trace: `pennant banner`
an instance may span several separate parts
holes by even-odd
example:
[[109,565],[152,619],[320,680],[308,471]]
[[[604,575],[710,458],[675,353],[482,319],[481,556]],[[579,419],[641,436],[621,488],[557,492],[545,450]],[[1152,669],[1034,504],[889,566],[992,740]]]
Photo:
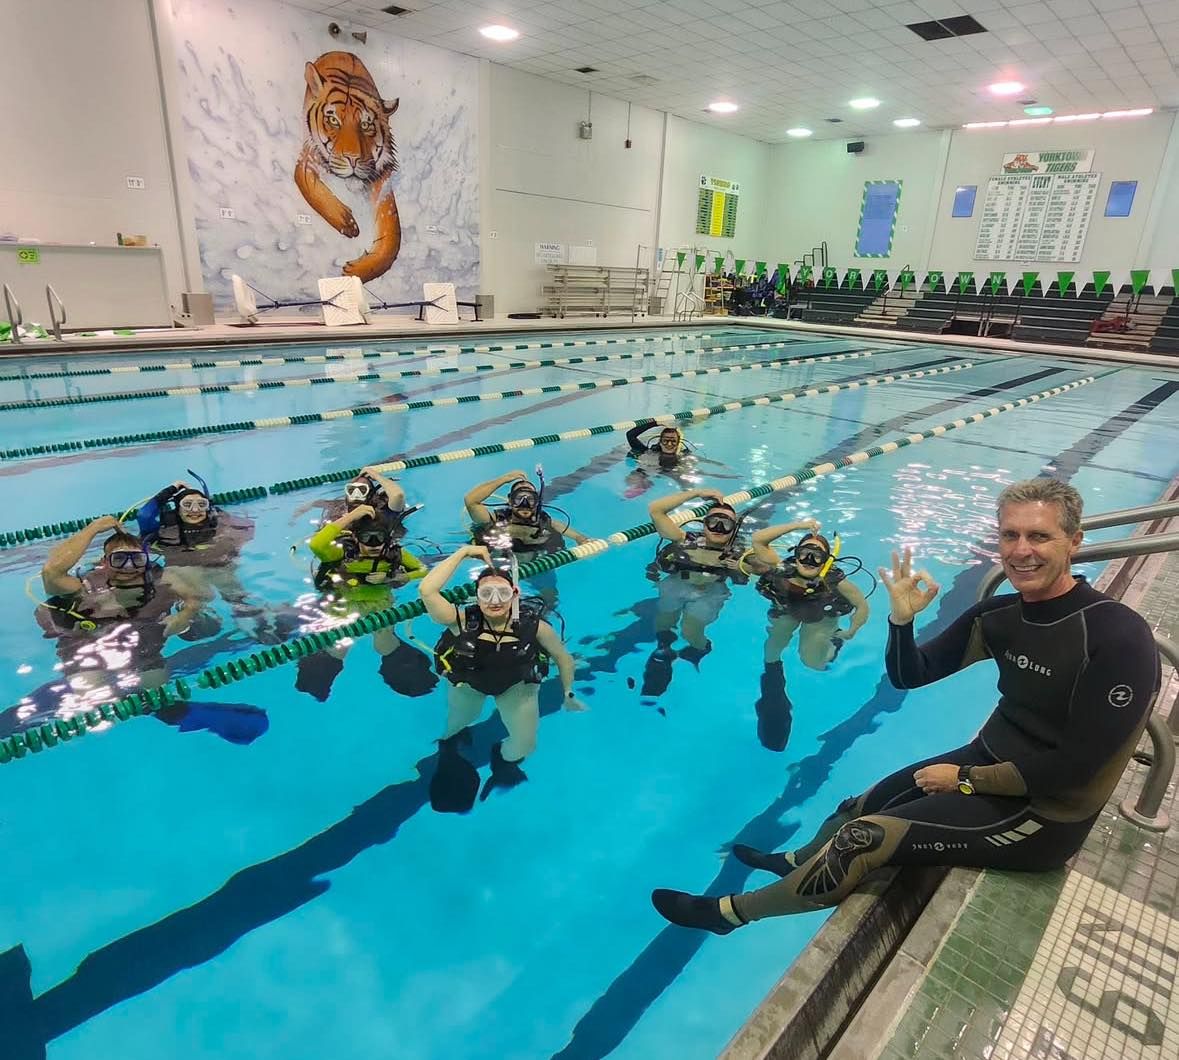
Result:
[[1022,277],[1022,284],[1024,295],[1029,296],[1031,295],[1038,277],[1038,273],[1034,272],[1023,272]]
[[905,269],[901,272],[899,277],[902,293],[910,287],[915,285],[915,275],[912,270]]
[[763,261],[757,261],[755,264],[755,276],[759,278],[765,275],[767,271],[767,262]]
[[849,268],[845,277],[848,287],[852,289],[861,289],[861,269],[857,268]]
[[1058,272],[1057,277],[1059,296],[1064,296],[1073,280],[1075,273],[1071,271],[1066,272]]
[[1139,296],[1149,280],[1150,273],[1150,269],[1137,269],[1130,272],[1131,283],[1134,296]]
[[887,284],[887,274],[886,270],[881,269],[877,269],[873,271],[872,282],[874,290],[878,292]]
[[743,276],[745,272],[746,259],[735,259],[735,271],[738,276]]
[[1106,271],[1093,271],[1093,279],[1096,295],[1100,297],[1107,285],[1111,274],[1107,269]]
[[1001,271],[991,271],[989,278],[989,285],[992,295],[999,295],[1006,284],[1006,273]]
[[927,277],[927,281],[931,289],[935,289],[943,283],[944,273],[940,270],[930,271]]
[[722,272],[724,263],[724,257],[719,255],[714,257],[714,272],[718,273]]
[[687,253],[683,251],[677,251],[676,256],[677,262],[680,267],[682,267],[687,256]]
[[1172,269],[1172,282],[1173,290],[1177,293],[1179,293],[1179,269]]
[[813,268],[809,265],[802,265],[798,275],[799,282],[805,283],[811,280],[813,275]]
[[974,276],[973,272],[963,271],[959,271],[957,280],[959,293],[965,293],[968,286],[973,282]]
[[777,293],[784,295],[788,290],[790,282],[789,266],[780,262],[777,268],[777,282],[776,287]]
[[837,271],[834,267],[828,266],[823,269],[822,278],[823,286],[828,289],[834,282],[837,287],[838,285]]
[[695,258],[695,267],[698,272],[703,266],[706,259],[704,254],[697,254]]

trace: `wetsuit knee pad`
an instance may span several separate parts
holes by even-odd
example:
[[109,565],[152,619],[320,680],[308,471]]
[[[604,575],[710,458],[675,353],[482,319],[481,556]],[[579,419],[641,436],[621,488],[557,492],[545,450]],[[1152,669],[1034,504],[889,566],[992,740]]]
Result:
[[835,833],[824,848],[803,871],[795,886],[798,896],[818,902],[839,901],[854,889],[866,874],[885,864],[909,826],[908,822],[893,818],[863,817],[845,823]]

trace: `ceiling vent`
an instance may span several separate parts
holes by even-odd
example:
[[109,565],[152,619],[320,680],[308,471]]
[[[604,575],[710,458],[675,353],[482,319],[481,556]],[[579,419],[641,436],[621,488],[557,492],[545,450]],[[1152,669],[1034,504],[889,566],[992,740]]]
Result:
[[908,28],[924,40],[929,41],[972,35],[987,32],[986,28],[971,16],[966,15],[908,24]]
[[629,79],[634,83],[645,86],[651,86],[659,83],[658,79],[647,74],[632,75]]
[[599,69],[591,66],[584,66],[576,68],[576,72],[583,74],[590,74],[599,72]]
[[380,9],[385,13],[394,16],[401,16],[406,14],[413,13],[408,9],[395,5],[389,5]]

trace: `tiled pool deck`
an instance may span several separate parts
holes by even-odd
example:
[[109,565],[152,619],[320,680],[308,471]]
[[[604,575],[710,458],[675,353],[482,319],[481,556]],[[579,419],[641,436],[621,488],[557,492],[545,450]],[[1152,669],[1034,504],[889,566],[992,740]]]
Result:
[[[915,958],[897,954],[913,967],[925,966],[920,979],[894,967],[889,1001],[889,971],[831,1056],[873,1060],[1174,1060],[1179,1057],[1179,1001],[1174,998],[1179,961],[1179,808],[1174,778],[1163,803],[1172,823],[1167,833],[1148,832],[1133,825],[1116,812],[1119,801],[1141,790],[1147,767],[1132,764],[1084,847],[1067,868],[1047,875],[954,869],[946,884],[970,894],[948,929],[934,920],[926,926],[928,957],[921,955],[922,922],[913,929]],[[1172,640],[1179,634],[1179,554],[1149,560],[1123,598]],[[1160,707],[1174,701],[1179,679],[1166,667]],[[899,1005],[898,984],[913,982]]]

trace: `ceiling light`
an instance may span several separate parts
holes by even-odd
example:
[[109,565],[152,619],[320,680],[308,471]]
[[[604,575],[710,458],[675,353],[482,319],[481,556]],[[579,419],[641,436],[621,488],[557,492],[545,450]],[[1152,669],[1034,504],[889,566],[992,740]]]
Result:
[[866,110],[878,107],[880,104],[880,100],[870,97],[863,97],[849,101],[848,105],[854,109],[861,110]]
[[995,95],[1006,96],[1015,95],[1024,91],[1026,86],[1020,82],[1010,81],[1008,82],[1000,82],[994,83],[988,86],[988,90]]
[[1042,105],[1024,106],[1024,114],[1035,117],[1051,115],[1053,112],[1053,108]]
[[1095,120],[1101,117],[1101,113],[1089,113],[1085,114],[1065,115],[1057,116],[1053,119],[1054,123],[1063,123],[1081,121]]
[[798,138],[803,138],[813,136],[813,131],[804,127],[796,127],[786,130],[786,134],[791,137]]
[[992,128],[1005,127],[1008,125],[1008,121],[990,121],[988,122],[973,122],[964,124],[963,128],[970,129]]
[[904,118],[898,118],[893,121],[894,126],[901,128],[910,128],[918,126],[921,124],[920,119],[909,117]]
[[520,36],[519,31],[503,25],[490,25],[481,28],[479,31],[484,37],[497,42],[507,42],[515,40]]
[[709,111],[720,114],[727,114],[736,112],[739,108],[735,102],[721,100],[712,102],[708,106]]
[[1140,108],[1138,109],[1105,112],[1100,116],[1103,118],[1114,118],[1144,116],[1150,115],[1153,111],[1153,108]]
[[1012,126],[1040,125],[1049,123],[1053,120],[1047,116],[1040,118],[1035,118],[1013,119],[1008,124]]

